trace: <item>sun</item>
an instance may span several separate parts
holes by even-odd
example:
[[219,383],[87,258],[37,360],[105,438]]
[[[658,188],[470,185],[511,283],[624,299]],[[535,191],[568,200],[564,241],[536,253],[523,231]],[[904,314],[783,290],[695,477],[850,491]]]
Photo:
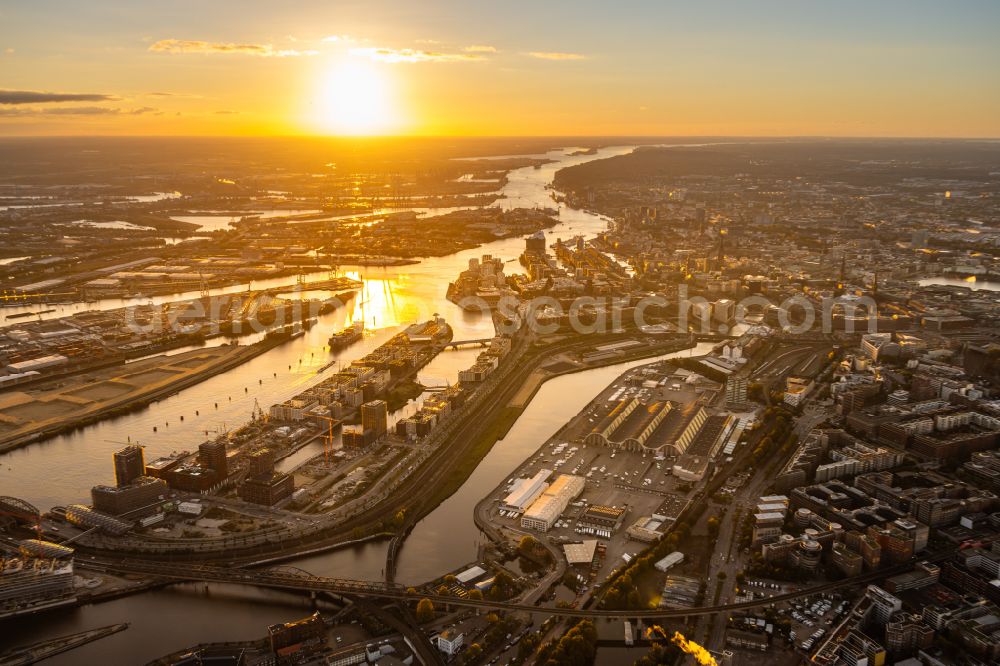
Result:
[[385,133],[394,129],[398,124],[390,81],[383,69],[372,63],[351,59],[336,64],[321,75],[317,97],[319,102],[315,111],[314,123],[325,132],[341,135],[368,135]]

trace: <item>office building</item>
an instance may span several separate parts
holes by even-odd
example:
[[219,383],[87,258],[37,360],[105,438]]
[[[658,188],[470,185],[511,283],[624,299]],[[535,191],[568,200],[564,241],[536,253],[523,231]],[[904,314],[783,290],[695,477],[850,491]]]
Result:
[[360,408],[361,422],[362,430],[371,431],[375,439],[382,437],[387,431],[387,403],[383,400],[375,400],[362,404]]
[[205,442],[199,445],[198,460],[201,467],[213,471],[217,481],[224,480],[228,475],[228,469],[226,447],[224,439]]
[[873,585],[869,585],[866,591],[866,595],[871,603],[869,612],[872,620],[879,625],[886,625],[894,614],[902,609],[902,601],[898,598],[878,586]]
[[142,447],[135,445],[130,445],[114,453],[114,458],[115,478],[117,486],[126,486],[145,474],[144,455]]
[[91,491],[92,504],[95,510],[115,516],[126,514],[151,513],[162,499],[166,497],[169,490],[167,483],[161,479],[143,476],[124,486],[108,486],[102,485],[94,486]]
[[436,642],[438,649],[442,652],[450,656],[454,656],[460,652],[464,645],[464,633],[459,633],[447,630],[437,635]]
[[294,479],[290,475],[278,472],[271,471],[247,479],[240,485],[239,492],[241,498],[249,502],[266,506],[272,506],[290,497],[294,490]]

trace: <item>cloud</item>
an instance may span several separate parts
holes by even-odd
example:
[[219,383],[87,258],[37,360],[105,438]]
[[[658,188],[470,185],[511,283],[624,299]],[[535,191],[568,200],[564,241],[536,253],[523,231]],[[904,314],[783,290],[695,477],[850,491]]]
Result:
[[118,99],[114,95],[90,93],[64,93],[14,90],[0,90],[0,104],[8,105],[50,103],[73,102],[91,102],[112,101]]
[[463,51],[470,53],[497,53],[497,48],[489,45],[471,45],[464,48]]
[[235,115],[240,113],[240,111],[234,110],[216,110],[213,114],[220,115]]
[[122,115],[140,115],[149,114],[160,115],[162,112],[152,107],[142,107],[131,109],[123,109],[111,107],[87,106],[79,107],[64,107],[48,108],[40,107],[30,108],[0,109],[0,116],[7,117],[54,116],[99,116]]
[[322,39],[323,42],[333,43],[342,42],[351,42],[355,41],[353,38],[345,34],[339,35],[330,35]]
[[292,57],[317,55],[318,51],[312,50],[276,49],[270,44],[236,43],[222,43],[193,40],[164,39],[153,43],[148,50],[152,52],[175,54],[209,54],[248,55],[264,57]]
[[5,54],[10,55],[15,53],[15,49],[13,48],[5,48],[4,51]]
[[181,93],[162,91],[153,91],[149,92],[143,93],[144,96],[149,97],[160,98],[183,99],[204,99],[201,95],[190,93]]
[[587,56],[579,53],[561,52],[537,52],[528,52],[526,55],[533,58],[558,61],[570,61],[587,59]]
[[409,49],[396,49],[381,47],[375,48],[359,48],[351,49],[351,55],[368,57],[377,61],[389,63],[447,62],[469,62],[482,61],[486,59],[481,53],[449,53],[445,52]]

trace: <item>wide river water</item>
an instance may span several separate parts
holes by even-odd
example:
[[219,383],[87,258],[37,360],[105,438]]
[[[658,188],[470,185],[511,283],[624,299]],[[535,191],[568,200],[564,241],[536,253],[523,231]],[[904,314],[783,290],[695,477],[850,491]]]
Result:
[[[178,450],[193,450],[210,433],[246,422],[256,400],[264,409],[299,392],[335,370],[320,371],[332,360],[324,345],[330,333],[363,316],[371,331],[364,341],[343,351],[335,360],[346,364],[377,346],[405,324],[440,312],[454,328],[456,339],[492,336],[492,322],[479,314],[468,314],[445,299],[446,285],[466,267],[469,259],[486,253],[513,261],[523,249],[523,239],[514,237],[443,257],[430,258],[411,266],[346,270],[364,281],[364,292],[348,307],[327,315],[302,337],[274,349],[237,368],[196,385],[137,412],[89,426],[0,456],[0,494],[18,496],[45,510],[51,506],[88,500],[91,485],[112,481],[111,453],[129,439],[145,444],[147,460]],[[308,600],[294,595],[230,585],[185,584],[95,605],[57,611],[5,623],[0,649],[15,636],[18,644],[124,621],[132,623],[128,630],[48,661],[53,664],[108,663],[142,663],[183,647],[203,642],[252,639],[265,635],[268,624],[298,618],[311,611]],[[592,370],[552,380],[544,385],[504,439],[498,442],[461,488],[415,527],[400,552],[396,579],[403,583],[420,583],[475,559],[480,534],[473,522],[473,506],[620,373],[641,361]],[[632,147],[607,147],[592,155],[568,155],[572,148],[547,153],[553,163],[511,171],[500,202],[504,207],[555,207],[549,187],[558,168],[628,152]],[[373,542],[289,563],[315,574],[365,579],[382,579],[387,543]],[[559,224],[546,232],[551,240],[583,234],[589,237],[604,229],[607,220],[590,213],[559,205]],[[443,352],[420,373],[426,385],[455,382],[458,370],[470,366],[478,350]],[[121,301],[112,300],[87,306],[91,308],[121,307]],[[396,418],[417,408],[415,402],[396,413]],[[701,347],[683,353],[705,353]]]

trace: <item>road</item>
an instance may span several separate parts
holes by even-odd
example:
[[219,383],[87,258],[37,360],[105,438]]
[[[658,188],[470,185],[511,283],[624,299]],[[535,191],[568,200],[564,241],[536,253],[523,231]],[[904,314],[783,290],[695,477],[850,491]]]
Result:
[[[771,459],[770,464],[762,465],[747,482],[735,493],[732,503],[728,506],[720,525],[719,536],[710,561],[708,593],[713,594],[720,574],[725,573],[726,577],[717,602],[724,603],[732,596],[737,574],[746,565],[740,552],[733,552],[739,537],[741,519],[745,516],[755,512],[759,498],[774,478],[776,471],[786,462],[784,457]],[[807,402],[803,415],[796,420],[794,431],[800,440],[819,423],[826,419],[829,414],[822,408]],[[723,648],[727,622],[716,619],[709,634],[702,643],[710,649],[719,650]],[[699,631],[707,630],[707,619],[700,622]]]

